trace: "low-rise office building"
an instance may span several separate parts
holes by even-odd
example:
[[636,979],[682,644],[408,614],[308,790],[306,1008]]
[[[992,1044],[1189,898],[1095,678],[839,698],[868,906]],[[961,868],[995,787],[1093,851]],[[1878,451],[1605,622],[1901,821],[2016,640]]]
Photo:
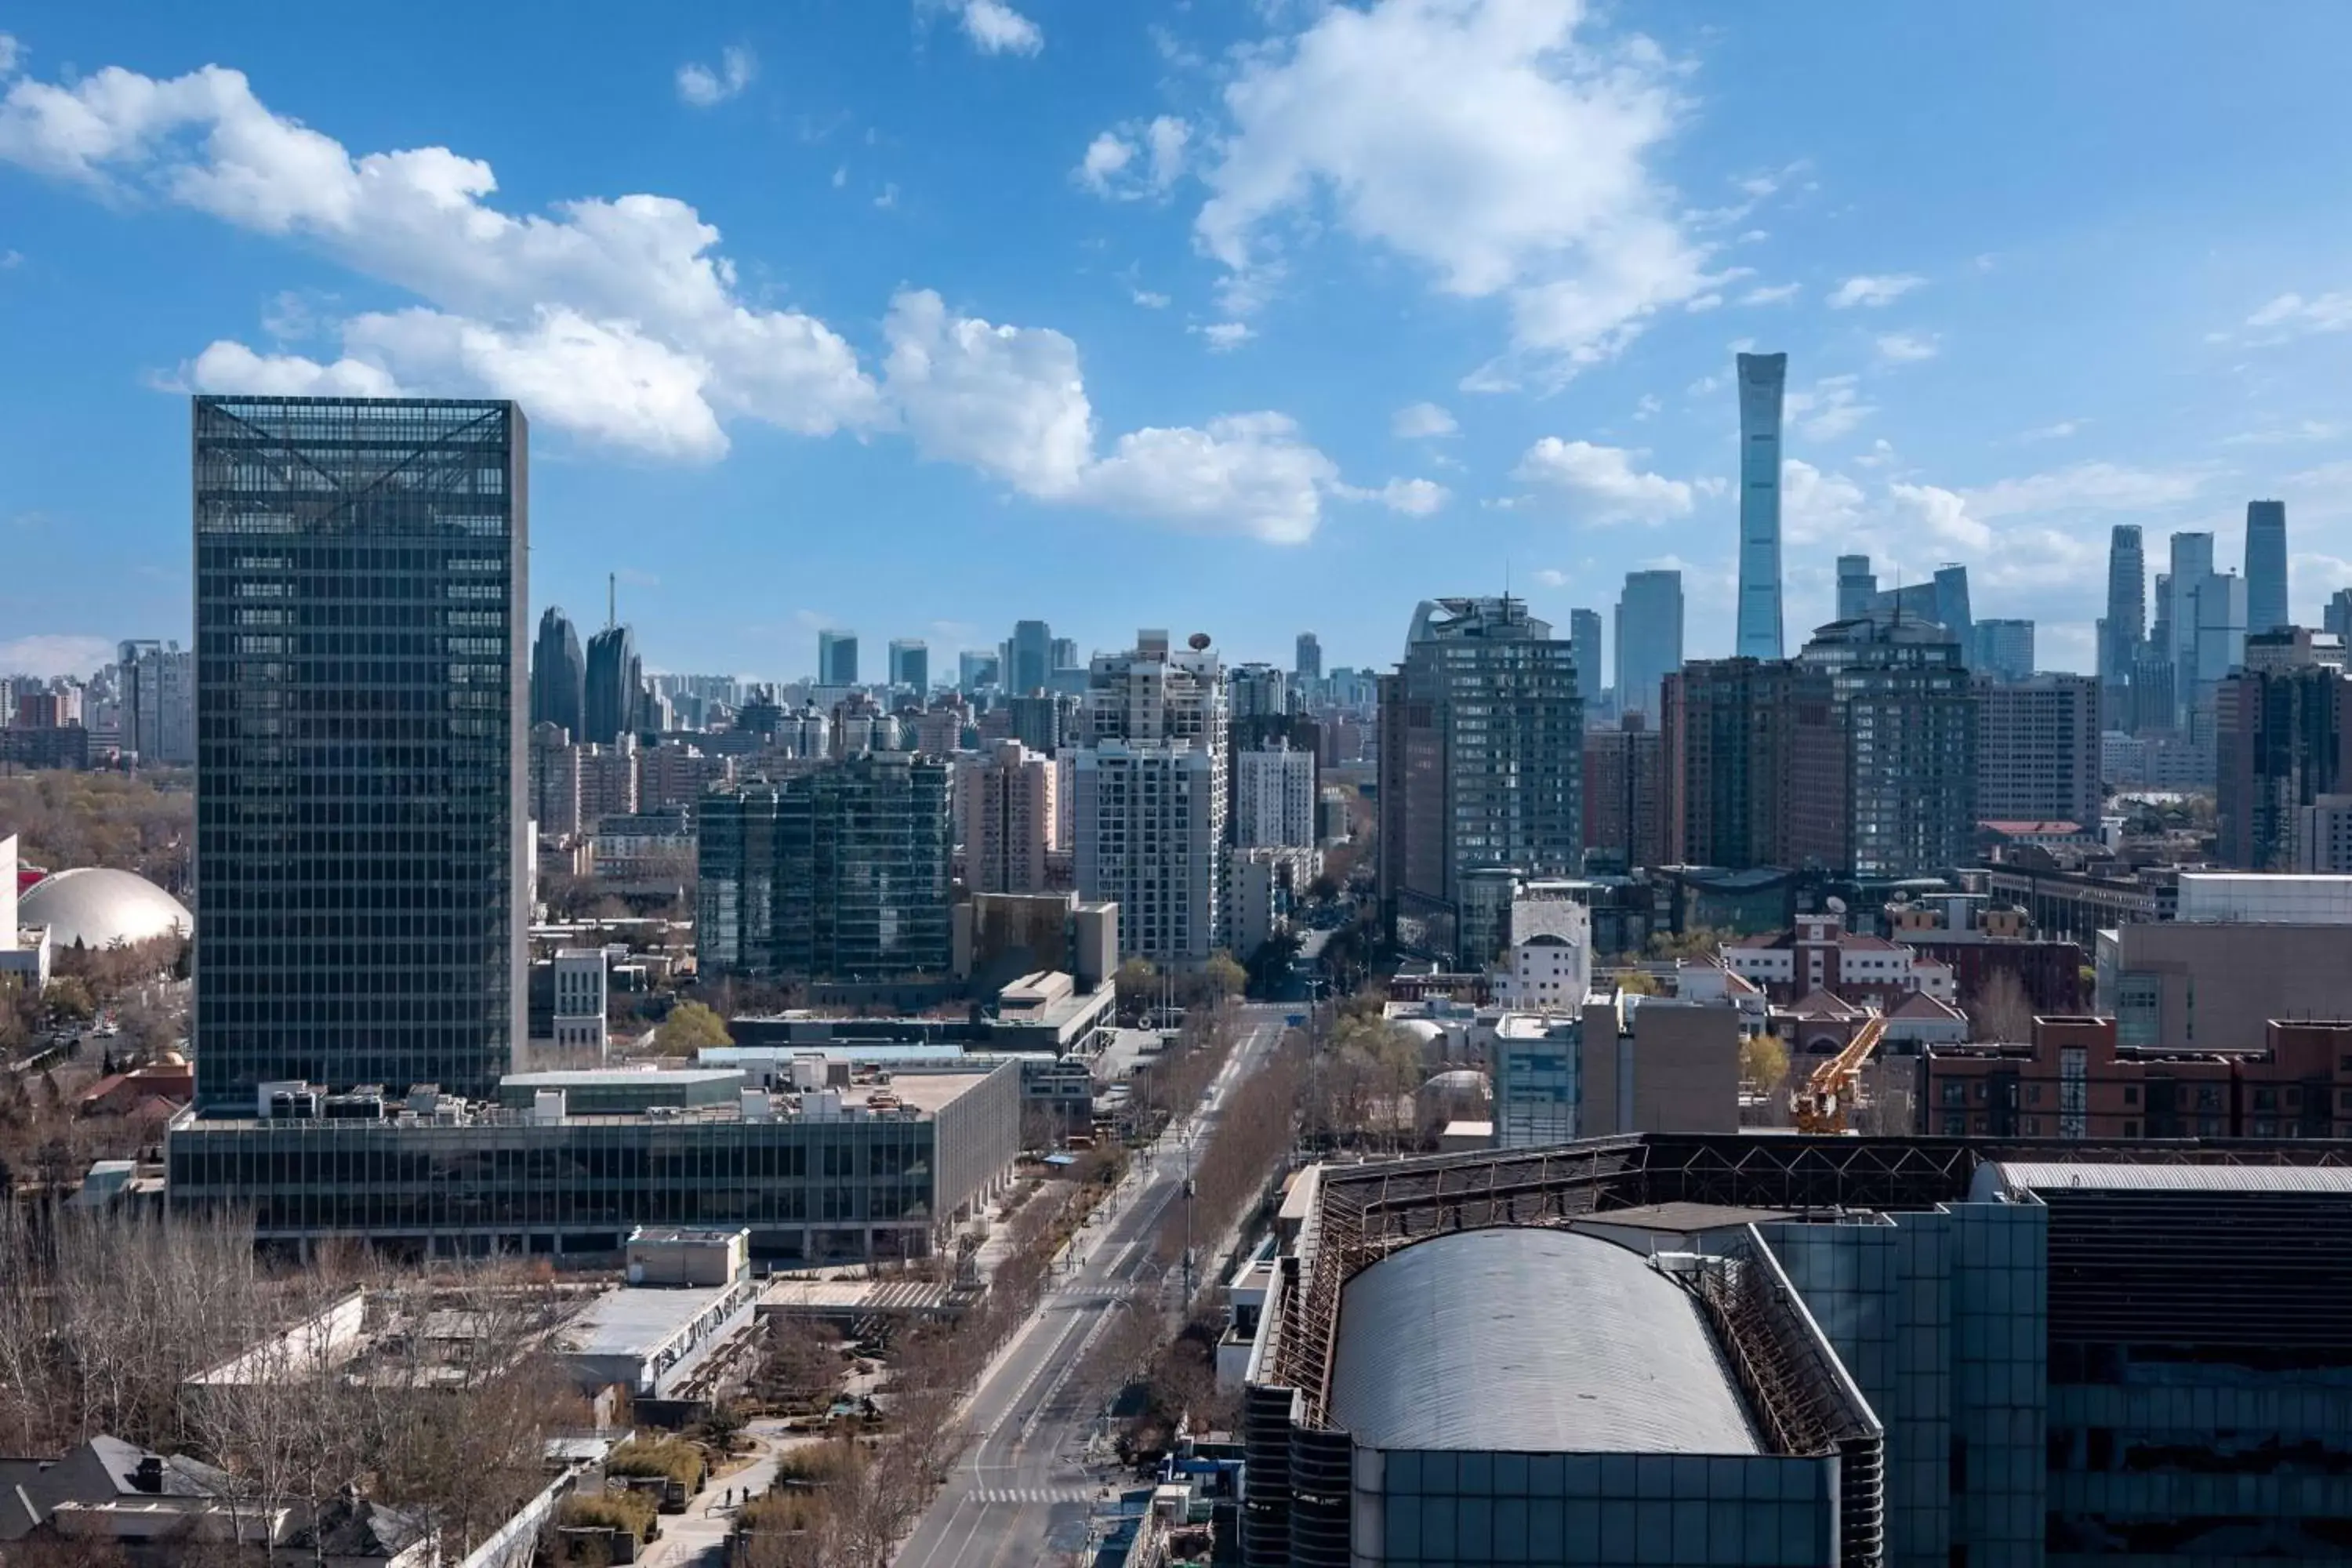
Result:
[[[178,1214],[231,1207],[250,1215],[258,1242],[293,1248],[349,1237],[426,1256],[516,1253],[616,1257],[638,1226],[743,1227],[752,1257],[776,1263],[924,1256],[1007,1178],[1021,1144],[1020,1067],[1008,1061],[980,1071],[926,1074],[799,1093],[747,1089],[741,1071],[526,1075],[529,1108],[487,1105],[420,1091],[404,1101],[306,1095],[287,1085],[260,1106],[292,1114],[175,1121],[166,1135],[167,1203]],[[594,1111],[574,1110],[573,1097],[590,1097]]]
[[2095,1012],[2116,1018],[2124,1046],[2172,1050],[2245,1050],[2261,1045],[2269,1020],[2352,1018],[2352,931],[2336,924],[2170,921],[2126,926],[2099,932],[2095,951]]

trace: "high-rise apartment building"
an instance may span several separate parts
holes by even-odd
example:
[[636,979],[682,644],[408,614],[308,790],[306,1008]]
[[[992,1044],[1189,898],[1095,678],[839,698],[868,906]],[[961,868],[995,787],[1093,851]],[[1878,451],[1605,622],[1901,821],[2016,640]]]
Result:
[[1877,581],[1867,554],[1844,554],[1838,557],[1836,563],[1836,618],[1843,620],[1869,615],[1877,592]]
[[583,686],[583,730],[574,732],[574,740],[607,747],[644,728],[647,715],[641,661],[634,645],[633,627],[614,624],[593,635],[587,644]]
[[1079,893],[1085,900],[1119,903],[1121,952],[1179,967],[1197,966],[1222,946],[1227,816],[1230,806],[1228,690],[1223,668],[1202,637],[1173,648],[1165,631],[1144,629],[1132,650],[1093,659],[1080,717],[1081,745],[1073,759],[1073,858]]
[[186,765],[195,763],[195,708],[196,657],[193,651],[182,650],[177,643],[138,640],[120,644],[117,672],[121,744],[143,764]]
[[[1465,879],[1475,872],[1508,869],[1534,878],[1575,875],[1581,862],[1580,790],[1583,719],[1570,644],[1528,613],[1525,601],[1508,597],[1425,600],[1414,614],[1402,662],[1381,681],[1379,883],[1383,919],[1401,944],[1462,961]],[[1477,952],[1467,961],[1485,963],[1492,952]]]
[[1874,615],[1866,620],[1839,622],[1819,629],[1798,657],[1790,816],[1791,853],[1799,864],[1861,877],[1908,877],[1942,871],[1971,862],[1976,820],[1977,697],[1955,637],[1936,624]]
[[753,781],[712,792],[702,803],[698,827],[698,960],[705,974],[742,973],[841,983],[877,982],[946,973],[950,966],[951,827],[949,763],[900,752],[867,752],[779,782]]
[[1005,645],[1003,685],[1012,695],[1026,696],[1049,686],[1053,667],[1053,638],[1049,625],[1042,620],[1017,621],[1011,640]]
[[2290,625],[2289,559],[2284,503],[2279,500],[2259,500],[2249,502],[2247,509],[2244,561],[2247,603],[2246,628],[2249,633],[2267,632]]
[[2018,682],[1978,675],[1977,819],[2005,822],[2064,822],[2095,827],[2102,807],[2100,689],[2095,677],[2042,672]]
[[1320,682],[1323,673],[1322,651],[1317,633],[1309,631],[1298,634],[1296,642],[1294,673],[1302,683]]
[[1118,935],[1121,956],[1141,956],[1166,968],[1196,969],[1224,945],[1225,795],[1223,748],[1207,739],[1108,740],[1075,753],[1074,867],[1079,895],[1086,901],[1115,901],[1119,907]]
[[2325,798],[2352,792],[2352,685],[2339,662],[2322,663],[2309,631],[2291,628],[2250,636],[2245,667],[2217,682],[2215,706],[2218,852],[2222,866],[2272,873],[2298,870],[2315,855],[2300,836],[2315,826],[2309,812]]
[[1013,695],[1006,701],[1012,737],[1033,751],[1051,756],[1071,743],[1077,731],[1077,700],[1040,690],[1032,694]]
[[1664,678],[1681,667],[1684,638],[1684,601],[1679,570],[1647,570],[1628,574],[1616,610],[1615,659],[1619,712],[1637,712],[1654,717],[1658,713],[1660,690]]
[[1316,806],[1318,796],[1317,757],[1312,750],[1295,749],[1278,740],[1265,749],[1238,750],[1232,755],[1235,797],[1232,836],[1234,846],[1245,847],[1270,847],[1308,848],[1316,846]]
[[1234,667],[1229,677],[1229,705],[1232,715],[1235,720],[1286,717],[1294,709],[1290,679],[1279,668],[1266,663],[1248,663]]
[[1650,727],[1642,712],[1626,713],[1617,730],[1589,730],[1584,737],[1581,789],[1582,843],[1586,851],[1615,858],[1625,869],[1665,864],[1664,814],[1667,795],[1661,731]]
[[1074,638],[1057,637],[1052,639],[1050,647],[1050,664],[1049,676],[1058,676],[1065,671],[1082,671],[1085,668],[1078,657],[1077,646]]
[[585,661],[577,630],[562,607],[551,606],[542,613],[533,647],[530,678],[530,721],[533,724],[549,723],[558,725],[575,737],[585,737]]
[[1578,693],[1589,714],[1598,710],[1607,688],[1607,662],[1602,615],[1590,608],[1571,608],[1569,618],[1570,649],[1576,667]]
[[928,646],[922,639],[893,639],[888,646],[889,685],[894,689],[910,689],[919,700],[927,696],[929,688]]
[[1795,864],[1789,851],[1789,820],[1795,710],[1795,668],[1790,661],[1734,658],[1691,661],[1665,682],[1661,742],[1665,798],[1663,812],[1666,862],[1741,869]]
[[1736,652],[1748,658],[1778,658],[1783,655],[1780,491],[1782,414],[1787,366],[1787,354],[1741,354],[1736,358],[1740,416],[1740,542]]
[[985,650],[964,650],[959,653],[959,688],[967,696],[974,695],[984,688],[1001,686],[1001,661],[998,653]]
[[2117,524],[2111,530],[2105,614],[2102,621],[2097,675],[2102,685],[2110,694],[2110,703],[2128,685],[2147,628],[2147,575],[2142,531],[2138,524]]
[[1046,891],[1048,852],[1055,848],[1057,771],[1051,757],[1031,750],[1016,740],[999,742],[979,754],[956,759],[956,805],[965,858],[965,886],[972,893],[1020,893]]
[[1970,662],[1977,672],[2002,681],[2021,681],[2034,674],[2036,662],[2035,623],[2029,619],[1989,618],[1974,623],[1974,653]]
[[262,1082],[299,1079],[334,1088],[433,1084],[468,1097],[492,1096],[527,1036],[525,910],[530,852],[522,813],[526,762],[527,426],[511,402],[203,396],[194,400],[194,515],[198,713],[194,1019],[200,1109],[250,1115]]

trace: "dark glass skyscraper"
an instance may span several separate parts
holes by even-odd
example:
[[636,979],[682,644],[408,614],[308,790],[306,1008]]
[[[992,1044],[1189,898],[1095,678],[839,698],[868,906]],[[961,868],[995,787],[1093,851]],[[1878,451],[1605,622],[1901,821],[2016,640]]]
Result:
[[583,739],[585,669],[582,646],[575,628],[561,607],[551,606],[542,614],[534,645],[530,678],[530,722],[551,722],[563,727],[576,740]]
[[2139,525],[2119,524],[2111,531],[2105,615],[2102,622],[2102,639],[2098,653],[2098,676],[2103,689],[2115,693],[2127,687],[2147,628],[2147,594],[2146,563],[2142,531]]
[[634,646],[633,629],[626,626],[612,626],[594,635],[587,644],[583,729],[573,739],[599,745],[613,745],[621,735],[636,731],[644,721],[646,703],[641,661]]
[[1012,637],[1006,647],[1005,689],[1013,695],[1028,695],[1048,685],[1051,677],[1053,639],[1048,623],[1041,620],[1017,621]]
[[527,605],[527,434],[521,412],[509,402],[205,396],[194,400],[194,524],[199,715],[194,1035],[199,1109],[250,1115],[259,1083],[297,1078],[335,1088],[434,1084],[464,1096],[491,1096],[524,1038],[524,913],[518,900],[530,852],[522,824],[528,683],[520,637]]
[[950,964],[950,769],[945,762],[898,752],[866,752],[778,783],[752,781],[704,796],[698,837],[698,953],[705,973],[737,973],[845,982],[944,973]]
[[1658,714],[1661,686],[1665,677],[1682,667],[1684,639],[1684,603],[1681,575],[1678,570],[1647,570],[1628,574],[1616,610],[1615,649],[1618,711],[1645,713],[1654,721]]
[[895,639],[887,646],[889,683],[892,687],[911,689],[919,701],[928,698],[929,689],[928,646],[922,639]]
[[2289,563],[2284,501],[2253,500],[2247,507],[2244,565],[2247,602],[2246,629],[2250,634],[2267,632],[2291,624],[2289,595]]
[[1780,451],[1787,354],[1741,354],[1736,356],[1740,417],[1740,542],[1736,653],[1743,657],[1779,659],[1784,651],[1781,583]]

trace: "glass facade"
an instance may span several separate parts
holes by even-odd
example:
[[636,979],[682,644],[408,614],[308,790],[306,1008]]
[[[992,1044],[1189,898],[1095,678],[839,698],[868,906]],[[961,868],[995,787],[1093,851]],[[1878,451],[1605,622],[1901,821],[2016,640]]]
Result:
[[453,1126],[322,1121],[193,1122],[167,1140],[168,1192],[176,1212],[229,1205],[252,1215],[258,1239],[278,1243],[345,1236],[470,1249],[605,1251],[635,1225],[749,1226],[756,1253],[775,1258],[921,1254],[934,1226],[1008,1168],[1019,1147],[1020,1066],[1006,1062],[932,1114],[746,1121],[724,1110],[668,1116],[576,1116],[544,1123],[517,1113]]
[[1787,354],[1741,354],[1737,357],[1740,420],[1740,542],[1736,656],[1777,660],[1783,654],[1783,614],[1781,586],[1781,437]]
[[1360,1447],[1356,1454],[1355,1562],[1393,1568],[1434,1568],[1507,1563],[1590,1564],[1596,1568],[1634,1568],[1641,1564],[1739,1565],[1743,1568],[1815,1568],[1837,1557],[1834,1459],[1755,1456],[1383,1451]]
[[849,981],[943,973],[950,967],[950,767],[945,762],[898,752],[871,752],[829,763],[802,777],[716,791],[703,800],[698,832],[698,954],[705,971]]
[[522,810],[527,676],[520,635],[527,595],[526,426],[506,402],[204,397],[194,400],[194,514],[198,718],[194,1037],[199,1107],[208,1111],[252,1107],[258,1082],[299,1078],[332,1087],[433,1083],[468,1097],[491,1093],[524,1038],[523,918],[515,891],[528,883]]

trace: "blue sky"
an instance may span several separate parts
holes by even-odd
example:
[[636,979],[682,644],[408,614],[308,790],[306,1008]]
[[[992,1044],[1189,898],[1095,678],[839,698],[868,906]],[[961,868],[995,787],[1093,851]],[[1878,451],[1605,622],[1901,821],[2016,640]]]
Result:
[[1566,0],[810,1],[649,10],[507,5],[411,26],[376,7],[0,6],[0,668],[75,668],[116,637],[186,634],[186,390],[404,391],[518,396],[533,419],[533,597],[597,621],[608,571],[653,668],[804,675],[820,625],[930,639],[936,669],[1037,615],[1087,647],[1121,646],[1139,624],[1213,633],[1231,657],[1280,658],[1312,626],[1334,665],[1390,662],[1418,598],[1514,585],[1549,615],[1611,604],[1630,568],[1684,568],[1691,657],[1727,652],[1734,543],[1732,353],[1747,345],[1792,355],[1786,532],[1790,642],[1829,615],[1833,555],[1866,549],[1886,581],[1967,560],[1978,614],[2038,618],[2044,666],[2087,668],[2111,524],[2211,529],[2235,564],[2248,498],[2287,500],[2299,618],[2351,579],[2352,121],[2340,111],[2352,6],[2278,3],[2252,28],[2223,4],[1579,7]]

